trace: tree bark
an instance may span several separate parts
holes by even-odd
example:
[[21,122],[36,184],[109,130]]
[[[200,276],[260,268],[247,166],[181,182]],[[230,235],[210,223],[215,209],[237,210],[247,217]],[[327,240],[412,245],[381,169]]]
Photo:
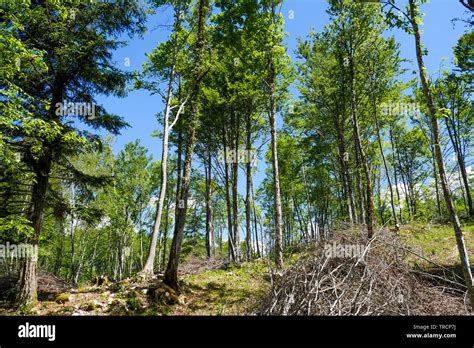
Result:
[[[31,221],[33,229],[33,236],[29,242],[36,251],[38,247],[40,235],[43,223],[45,205],[51,167],[52,165],[52,151],[48,148],[46,152],[37,162],[34,169],[36,181],[33,185],[31,201],[32,203],[32,208],[29,220]],[[26,306],[33,305],[37,300],[37,261],[36,257],[30,255],[23,260],[23,262],[21,266],[15,301],[20,306]],[[52,102],[55,103],[55,97]]]

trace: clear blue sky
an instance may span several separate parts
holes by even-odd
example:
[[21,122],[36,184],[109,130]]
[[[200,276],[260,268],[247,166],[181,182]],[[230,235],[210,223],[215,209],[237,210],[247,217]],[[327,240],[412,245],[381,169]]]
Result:
[[[422,39],[428,50],[426,64],[430,74],[435,75],[442,64],[449,65],[453,57],[452,48],[466,29],[463,22],[452,23],[452,18],[466,18],[465,8],[456,0],[432,0],[421,8],[425,14]],[[161,128],[156,118],[156,113],[163,110],[163,103],[159,95],[150,96],[148,91],[132,91],[125,99],[98,97],[98,102],[104,105],[109,111],[124,117],[131,127],[122,131],[122,135],[118,136],[114,148],[116,152],[121,150],[126,143],[140,138],[142,144],[147,147],[155,159],[159,159],[161,152],[161,139],[150,136],[154,129]],[[325,10],[327,5],[325,0],[286,0],[282,7],[282,13],[285,18],[285,29],[289,36],[285,39],[289,54],[293,59],[297,38],[306,36],[313,27],[318,33],[328,21],[328,16]],[[168,10],[161,10],[155,15],[149,18],[148,31],[142,39],[136,38],[129,40],[127,36],[123,39],[129,41],[128,46],[116,51],[114,57],[119,67],[126,70],[139,70],[145,60],[145,53],[150,51],[160,42],[166,40],[169,33],[167,28],[162,25],[171,24],[172,19]],[[401,45],[402,57],[412,61],[406,67],[410,70],[416,70],[415,58],[414,39],[400,30],[394,30],[392,33]],[[259,171],[255,178],[257,187],[263,179],[265,166],[260,160]],[[125,66],[125,58],[130,59],[130,67]],[[403,0],[396,3],[404,4],[407,0]]]

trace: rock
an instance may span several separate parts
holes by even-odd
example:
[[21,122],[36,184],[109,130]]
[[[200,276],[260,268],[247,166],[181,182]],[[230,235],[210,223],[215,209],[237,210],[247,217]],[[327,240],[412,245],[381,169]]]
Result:
[[107,296],[107,305],[111,305],[115,300],[115,294],[113,293]]

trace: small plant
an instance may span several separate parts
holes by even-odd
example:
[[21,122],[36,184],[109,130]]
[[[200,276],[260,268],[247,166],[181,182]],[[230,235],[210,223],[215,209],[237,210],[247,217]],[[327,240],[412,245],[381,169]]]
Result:
[[136,311],[140,309],[140,302],[138,298],[136,297],[131,297],[129,298],[128,298],[126,303],[129,310]]
[[68,302],[70,298],[70,294],[66,293],[62,293],[64,294],[60,294],[56,297],[55,302],[63,304],[64,303]]
[[92,301],[90,302],[85,303],[82,307],[83,310],[84,308],[84,310],[89,312],[95,310],[97,307],[96,303]]

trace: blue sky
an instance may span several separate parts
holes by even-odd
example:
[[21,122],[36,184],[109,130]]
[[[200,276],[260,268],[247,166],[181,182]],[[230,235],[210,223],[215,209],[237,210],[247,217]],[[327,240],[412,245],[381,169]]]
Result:
[[[159,95],[151,96],[148,91],[132,91],[125,99],[98,96],[97,101],[105,106],[108,110],[121,116],[130,124],[130,128],[123,130],[122,134],[116,138],[114,148],[116,152],[120,151],[126,143],[139,139],[144,146],[148,148],[154,159],[159,159],[161,154],[161,139],[151,136],[154,130],[160,127],[155,115],[163,110],[163,103]],[[458,39],[466,30],[464,23],[458,22],[453,26],[452,18],[466,18],[465,8],[456,0],[432,0],[427,4],[423,5],[422,9],[425,14],[424,21],[422,39],[428,50],[428,55],[425,59],[429,74],[435,77],[442,64],[449,66],[453,57],[452,48]],[[325,0],[286,0],[282,7],[282,13],[285,19],[285,29],[288,34],[285,40],[288,49],[288,53],[294,61],[297,38],[306,36],[312,28],[317,32],[322,30],[323,26],[328,23],[328,16],[325,11],[327,5]],[[171,24],[172,18],[168,10],[163,9],[149,19],[147,32],[142,39],[124,37],[128,42],[127,46],[115,52],[114,57],[117,63],[122,69],[130,71],[140,69],[146,59],[145,53],[150,51],[160,42],[166,40],[169,33],[164,25]],[[414,38],[399,30],[393,30],[391,33],[401,45],[401,56],[412,61],[405,66],[411,71],[416,69]],[[265,164],[260,161],[259,172],[255,177],[255,183],[257,187],[264,177]],[[406,0],[396,1],[402,5]],[[130,66],[125,65],[129,60]],[[239,189],[243,192],[243,187]]]

